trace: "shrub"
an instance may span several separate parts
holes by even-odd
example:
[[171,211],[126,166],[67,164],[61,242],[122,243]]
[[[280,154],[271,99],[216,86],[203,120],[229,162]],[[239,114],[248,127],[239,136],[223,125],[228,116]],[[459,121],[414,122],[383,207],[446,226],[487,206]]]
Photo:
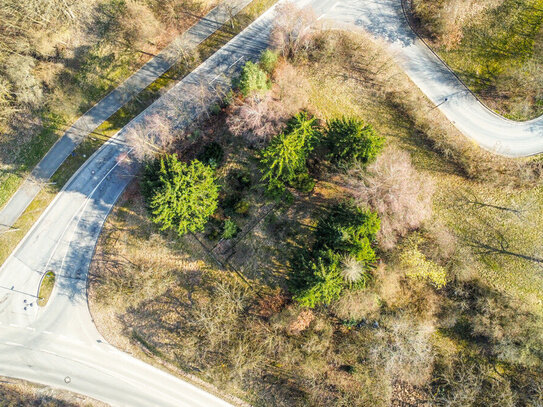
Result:
[[271,38],[274,48],[278,49],[285,58],[293,58],[302,50],[310,44],[311,34],[311,27],[317,20],[315,14],[309,8],[300,9],[293,3],[285,3],[278,6],[276,11],[277,15],[274,21],[274,26],[272,30]]
[[266,49],[261,55],[259,63],[261,68],[267,73],[269,74],[273,73],[278,61],[278,54],[270,49]]
[[251,174],[247,171],[237,170],[232,173],[232,177],[234,182],[234,188],[239,191],[242,191],[251,186]]
[[245,216],[248,214],[250,206],[249,202],[248,202],[245,200],[241,200],[234,205],[234,210],[236,214]]
[[350,167],[357,161],[366,164],[374,161],[377,156],[382,149],[384,144],[384,138],[376,134],[372,126],[366,124],[361,120],[354,118],[343,118],[339,119],[332,119],[327,123],[326,134],[327,145],[330,150],[329,156],[331,161],[338,166]]
[[176,155],[171,154],[157,159],[145,167],[142,183],[142,192],[146,200],[151,216],[152,221],[161,225],[160,229],[165,230],[173,228],[177,231],[179,235],[202,230],[208,219],[214,212],[217,207],[218,191],[212,169],[197,160],[193,161],[189,164],[179,162]]
[[219,143],[215,142],[211,142],[206,144],[202,150],[197,156],[198,160],[202,162],[203,164],[208,165],[214,168],[219,167],[224,157],[224,153],[223,149]]
[[225,196],[220,205],[223,208],[224,212],[227,216],[231,216],[234,212],[234,209],[238,202],[240,202],[242,198],[241,194],[237,193],[233,193],[226,196]]
[[423,280],[430,282],[434,286],[439,289],[445,286],[447,282],[447,274],[445,269],[427,258],[424,254],[420,252],[416,243],[414,243],[400,254],[400,259],[406,270],[406,276],[411,278]]
[[265,72],[257,65],[250,61],[248,61],[244,66],[239,79],[238,87],[243,96],[248,96],[251,92],[264,91],[269,89],[269,85],[267,76]]
[[235,222],[229,218],[225,220],[223,228],[222,238],[226,239],[230,239],[235,237],[238,233],[239,232],[239,228]]
[[310,193],[314,188],[317,182],[306,173],[301,173],[303,174],[298,174],[291,180],[290,185],[294,188],[301,192],[306,193]]

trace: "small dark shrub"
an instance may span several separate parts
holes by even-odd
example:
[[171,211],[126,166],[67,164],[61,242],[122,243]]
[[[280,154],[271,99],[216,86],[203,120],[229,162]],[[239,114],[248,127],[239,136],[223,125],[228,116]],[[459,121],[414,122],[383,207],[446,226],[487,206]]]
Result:
[[236,210],[236,206],[242,199],[242,195],[238,193],[234,193],[236,194],[227,195],[224,199],[221,204],[221,206],[226,216],[232,216],[235,214]]
[[251,179],[251,174],[247,171],[239,170],[237,170],[232,172],[232,182],[233,186],[236,190],[241,191],[250,187],[252,182]]
[[313,179],[306,173],[303,173],[296,175],[290,183],[291,186],[297,190],[304,193],[310,193],[314,188],[316,183],[314,179]]
[[200,161],[206,165],[216,168],[220,166],[222,162],[224,157],[224,153],[223,149],[219,143],[215,142],[210,142],[204,146],[202,150],[197,157]]
[[250,206],[249,202],[248,202],[245,200],[240,200],[239,202],[235,204],[234,209],[235,213],[239,215],[245,216],[248,214]]

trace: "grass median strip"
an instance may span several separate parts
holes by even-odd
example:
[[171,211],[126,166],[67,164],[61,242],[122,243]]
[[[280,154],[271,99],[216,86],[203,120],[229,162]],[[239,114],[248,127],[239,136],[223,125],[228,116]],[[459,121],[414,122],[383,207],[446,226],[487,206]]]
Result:
[[37,304],[42,307],[46,305],[50,297],[54,287],[55,279],[55,275],[52,271],[48,271],[43,277],[41,281],[39,292],[39,298]]
[[[231,20],[226,22],[221,29],[209,37],[197,47],[190,58],[183,58],[168,71],[157,79],[107,120],[77,146],[72,155],[67,158],[51,178],[51,182],[44,186],[40,192],[10,230],[0,235],[0,265],[4,262],[41,214],[78,168],[113,135],[121,129],[156,100],[167,90],[180,80],[244,29],[260,15],[274,4],[277,0],[254,0]],[[20,183],[15,182],[15,190]]]

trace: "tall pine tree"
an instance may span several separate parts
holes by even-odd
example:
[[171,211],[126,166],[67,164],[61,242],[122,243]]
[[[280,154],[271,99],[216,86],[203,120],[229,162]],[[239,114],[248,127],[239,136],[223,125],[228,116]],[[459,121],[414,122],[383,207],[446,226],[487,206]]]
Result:
[[181,235],[186,233],[202,230],[208,219],[217,208],[218,190],[214,177],[213,169],[196,160],[188,164],[179,161],[174,154],[161,157],[145,168],[142,186],[142,191],[148,205],[154,223],[160,224],[162,230],[173,228]]

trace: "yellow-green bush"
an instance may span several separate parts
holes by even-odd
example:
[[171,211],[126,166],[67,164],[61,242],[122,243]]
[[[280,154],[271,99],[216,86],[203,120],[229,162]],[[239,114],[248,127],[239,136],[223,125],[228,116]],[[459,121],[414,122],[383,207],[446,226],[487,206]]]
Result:
[[437,288],[441,288],[445,286],[447,282],[447,274],[445,269],[441,266],[426,258],[426,257],[418,248],[418,244],[413,244],[401,253],[400,258],[403,266],[406,267],[406,271],[405,275],[410,278],[428,281]]

